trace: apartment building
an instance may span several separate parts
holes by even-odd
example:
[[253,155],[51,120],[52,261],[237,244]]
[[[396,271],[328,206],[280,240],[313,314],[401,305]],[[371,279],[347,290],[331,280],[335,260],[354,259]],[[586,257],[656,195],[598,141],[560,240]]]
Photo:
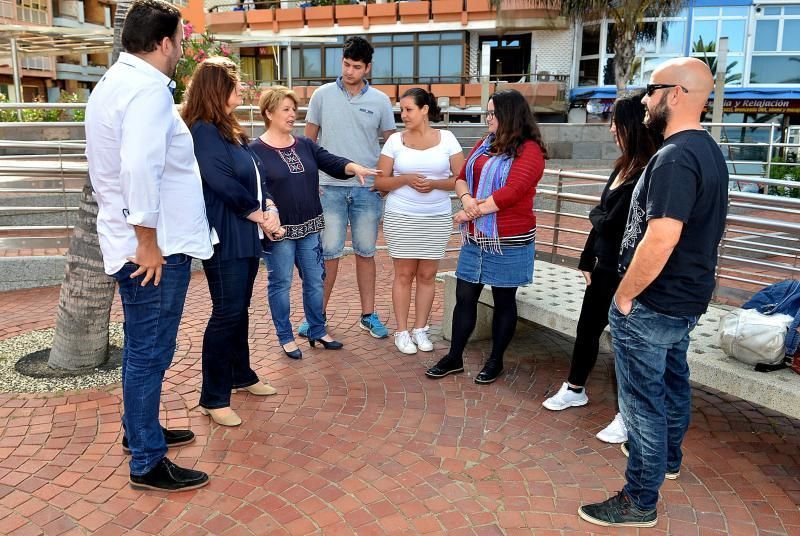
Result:
[[[586,20],[573,23],[559,16],[560,0],[501,0],[498,11],[486,0],[448,0],[342,3],[331,0],[284,1],[216,0],[206,3],[204,21],[213,33],[241,41],[243,68],[251,79],[266,83],[292,79],[302,97],[309,97],[315,86],[337,77],[341,55],[341,44],[348,34],[365,34],[376,48],[372,82],[395,99],[407,85],[429,86],[437,95],[447,97],[451,105],[465,107],[480,105],[481,77],[489,77],[493,88],[505,85],[523,90],[541,113],[563,114],[569,102],[571,121],[604,120],[616,95],[613,67],[614,23],[609,20]],[[787,128],[800,122],[800,0],[688,0],[685,9],[672,18],[645,18],[646,29],[638,40],[633,86],[645,85],[653,69],[668,58],[689,55],[701,57],[715,65],[720,37],[728,37],[728,66],[725,91],[726,122],[778,121]],[[265,45],[290,36],[330,38],[331,42],[298,44],[279,47]]]
[[[348,35],[363,34],[375,47],[371,83],[395,100],[410,86],[426,87],[451,106],[466,108],[481,106],[482,80],[489,80],[489,92],[498,87],[513,87],[524,93],[541,117],[563,118],[567,109],[566,92],[572,66],[573,26],[559,14],[561,0],[503,0],[498,11],[486,0],[424,0],[420,1],[341,3],[328,0],[225,3],[221,0],[204,6],[206,11],[203,24],[220,39],[238,45],[245,76],[260,83],[290,82],[301,97],[308,100],[316,87],[337,77],[340,72],[342,42]],[[293,38],[323,40],[319,42],[288,43]]]

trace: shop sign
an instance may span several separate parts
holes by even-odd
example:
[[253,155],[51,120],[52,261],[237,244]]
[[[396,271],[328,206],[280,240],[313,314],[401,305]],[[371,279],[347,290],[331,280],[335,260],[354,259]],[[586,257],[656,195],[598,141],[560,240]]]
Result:
[[[723,102],[723,111],[727,113],[766,114],[800,114],[800,99],[725,99]],[[711,111],[714,102],[710,100],[707,105],[707,110]]]

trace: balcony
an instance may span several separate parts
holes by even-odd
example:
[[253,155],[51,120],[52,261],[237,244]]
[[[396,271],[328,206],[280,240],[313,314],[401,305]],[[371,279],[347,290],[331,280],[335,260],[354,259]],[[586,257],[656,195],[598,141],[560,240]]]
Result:
[[56,75],[59,80],[73,80],[89,82],[98,82],[108,69],[104,66],[88,65],[82,65],[60,62],[56,64]]
[[[451,78],[433,79],[427,77],[407,79],[371,79],[372,86],[386,94],[394,105],[408,88],[419,87],[432,92],[438,99],[448,98],[450,108],[479,109],[484,105],[482,84],[474,77],[465,77],[455,80]],[[537,74],[521,74],[518,82],[513,83],[498,81],[493,81],[488,84],[487,95],[501,89],[515,89],[521,93],[537,113],[566,113],[568,105],[566,95],[568,75]],[[297,95],[302,105],[306,105],[317,88],[324,83],[332,81],[328,79],[301,79],[295,78],[292,82],[294,91]],[[287,84],[288,80],[276,80],[268,83]]]
[[413,24],[426,24],[430,22],[446,23],[463,27],[478,25],[485,28],[494,27],[489,21],[506,21],[510,24],[520,23],[516,19],[524,20],[527,29],[567,28],[566,20],[558,16],[561,5],[560,0],[504,0],[499,12],[491,5],[490,0],[429,0],[380,3],[365,2],[348,4],[336,4],[334,0],[284,1],[267,0],[246,5],[253,8],[247,10],[240,4],[225,4],[214,6],[206,16],[206,27],[215,33],[237,33],[247,30],[264,30],[279,33],[287,30],[308,29],[312,32],[327,33],[336,25],[340,28],[349,26],[354,28],[345,31],[356,31],[378,25]]
[[500,7],[497,18],[497,27],[503,31],[512,30],[553,29],[569,29],[569,23],[567,19],[560,15],[561,9],[561,0],[501,0]]

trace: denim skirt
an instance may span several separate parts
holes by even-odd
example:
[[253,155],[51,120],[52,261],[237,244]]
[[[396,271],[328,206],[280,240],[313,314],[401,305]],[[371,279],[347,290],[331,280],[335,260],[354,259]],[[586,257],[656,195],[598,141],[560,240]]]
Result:
[[533,277],[535,246],[533,242],[524,246],[502,247],[500,253],[483,250],[473,242],[468,242],[461,247],[456,273],[458,278],[471,283],[479,283],[496,287],[518,287],[532,283]]

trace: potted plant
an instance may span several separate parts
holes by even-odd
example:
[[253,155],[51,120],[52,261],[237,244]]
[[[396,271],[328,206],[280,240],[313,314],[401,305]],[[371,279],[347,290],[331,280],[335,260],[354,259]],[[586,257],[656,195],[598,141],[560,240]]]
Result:
[[426,0],[422,1],[404,2],[399,2],[399,10],[400,18],[402,23],[422,23],[430,21],[430,2]]
[[272,30],[273,24],[275,17],[274,15],[275,11],[274,7],[263,9],[254,9],[245,12],[248,28],[256,30]]
[[363,25],[366,12],[366,8],[364,4],[357,3],[353,4],[348,0],[336,0],[335,13],[337,23],[341,26]]
[[332,27],[334,24],[334,0],[314,0],[310,5],[303,8],[306,22],[309,27]]
[[393,2],[388,2],[390,3],[378,4],[371,3],[366,5],[367,11],[368,22],[370,25],[381,24],[394,24],[397,20],[397,3]]
[[431,11],[434,21],[439,22],[461,21],[464,8],[464,0],[431,0]]
[[275,10],[275,20],[277,23],[278,31],[290,28],[302,28],[305,24],[303,7],[298,7],[284,8],[282,7]]
[[466,12],[468,20],[490,20],[496,18],[496,11],[489,0],[466,0]]

